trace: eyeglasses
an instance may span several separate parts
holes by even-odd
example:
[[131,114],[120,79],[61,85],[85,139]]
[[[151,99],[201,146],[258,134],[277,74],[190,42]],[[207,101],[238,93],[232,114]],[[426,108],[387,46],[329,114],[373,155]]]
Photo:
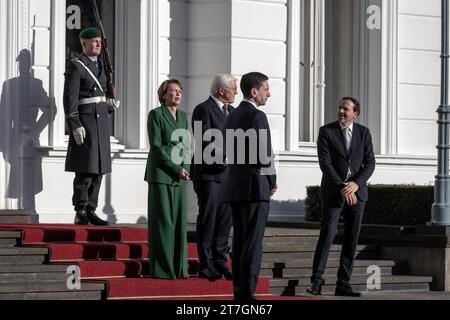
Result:
[[225,87],[222,89],[232,91],[235,93],[237,93],[237,88],[229,88]]

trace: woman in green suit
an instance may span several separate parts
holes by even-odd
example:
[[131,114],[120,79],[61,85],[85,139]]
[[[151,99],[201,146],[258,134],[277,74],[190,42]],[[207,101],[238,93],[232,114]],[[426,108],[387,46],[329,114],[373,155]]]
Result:
[[187,118],[185,113],[177,109],[181,101],[183,87],[179,80],[171,79],[163,82],[158,91],[158,98],[162,105],[149,113],[147,124],[150,148],[147,162],[145,178],[149,185],[148,196],[148,225],[149,243],[150,277],[167,279],[188,278],[187,254],[187,225],[185,188],[186,182],[189,178],[188,150],[185,141],[188,128]]

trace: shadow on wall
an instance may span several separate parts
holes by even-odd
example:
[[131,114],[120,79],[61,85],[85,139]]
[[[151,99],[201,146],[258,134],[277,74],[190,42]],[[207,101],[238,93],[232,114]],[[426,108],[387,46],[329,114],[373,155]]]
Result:
[[137,220],[137,222],[135,223],[140,224],[147,225],[148,223],[148,219],[142,216]]
[[9,167],[9,176],[7,182],[6,198],[19,200],[19,207],[22,209],[35,211],[35,195],[41,192],[43,188],[42,173],[42,160],[38,154],[37,149],[40,145],[39,138],[44,129],[54,121],[56,113],[54,100],[50,98],[44,89],[42,80],[34,78],[34,73],[32,69],[32,51],[25,49],[20,52],[16,60],[19,65],[19,77],[9,79],[3,83],[0,101],[0,152]]

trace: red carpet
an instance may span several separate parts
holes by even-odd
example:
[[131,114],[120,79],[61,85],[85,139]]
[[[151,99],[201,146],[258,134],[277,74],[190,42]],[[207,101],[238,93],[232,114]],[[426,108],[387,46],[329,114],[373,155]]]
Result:
[[[231,296],[233,291],[231,281],[221,280],[211,282],[207,280],[195,278],[181,279],[175,281],[171,280],[153,279],[142,278],[138,279],[124,278],[126,279],[112,279],[108,281],[109,290],[108,291],[108,298],[113,299],[122,298],[143,299],[152,297],[154,298],[167,299],[173,297],[182,297],[187,299],[200,296],[206,298],[209,296]],[[257,294],[266,294],[269,290],[269,278],[261,278],[258,283]]]
[[[82,279],[89,279],[105,277],[137,277],[144,276],[149,274],[149,258],[144,259],[123,260],[109,261],[77,261],[76,263],[80,266],[81,276]],[[188,272],[190,276],[194,276],[198,274],[199,262],[197,259],[188,259]]]
[[[22,241],[25,246],[44,246],[49,248],[50,262],[77,264],[80,266],[82,279],[105,280],[108,284],[108,299],[148,299],[213,300],[232,300],[232,281],[220,280],[212,282],[205,279],[195,278],[199,267],[195,243],[188,243],[189,273],[191,277],[187,279],[171,280],[154,279],[142,277],[148,274],[148,257],[147,228],[127,228],[42,224],[21,225],[17,224],[0,224],[0,230],[17,230],[23,232]],[[285,297],[274,297],[269,295],[269,277],[260,277],[258,284],[256,295],[262,299],[279,299]]]
[[53,242],[133,242],[147,242],[147,229],[143,228],[122,228],[106,227],[84,226],[67,225],[47,224],[33,224],[27,225],[5,224],[0,224],[0,228],[3,230],[24,230],[23,242],[26,243]]

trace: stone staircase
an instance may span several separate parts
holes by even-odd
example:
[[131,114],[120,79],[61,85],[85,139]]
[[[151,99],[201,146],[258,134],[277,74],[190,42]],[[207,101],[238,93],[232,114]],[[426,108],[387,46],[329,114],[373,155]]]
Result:
[[[105,281],[101,281],[104,273],[99,276],[93,275],[91,280],[82,281],[81,290],[69,290],[67,283],[69,276],[67,269],[70,264],[80,264],[84,270],[91,270],[93,263],[101,268],[101,264],[111,264],[111,261],[81,261],[52,263],[52,256],[64,256],[64,248],[72,242],[51,244],[47,247],[22,243],[23,235],[21,231],[0,231],[0,299],[71,300],[102,300],[107,298],[108,289]],[[261,269],[261,276],[270,278],[270,294],[281,296],[307,296],[306,289],[310,283],[312,261],[319,233],[317,227],[311,228],[268,227],[265,234],[263,259]],[[367,291],[368,266],[379,266],[381,273],[381,291],[390,292],[429,292],[433,277],[410,275],[407,261],[398,259],[392,260],[380,259],[379,247],[374,243],[359,245],[353,272],[352,283],[355,290],[363,292]],[[339,262],[341,237],[338,235],[331,251],[325,276],[326,284],[323,288],[323,294],[333,294]],[[44,238],[51,243],[55,237],[72,238],[71,230],[56,229],[45,234]],[[101,240],[88,233],[87,237],[97,241],[105,241],[109,237],[115,237],[115,228],[104,232]],[[142,264],[136,274],[131,272],[134,266],[127,266],[126,271],[132,277],[141,276],[145,270]],[[188,237],[190,242],[195,241],[195,227],[190,225]],[[107,243],[103,243],[102,251],[108,259]],[[140,286],[145,279],[131,279],[131,281],[140,281],[135,286]],[[113,279],[109,282],[121,282],[125,279]],[[85,251],[88,244],[82,244]]]
[[[313,257],[319,234],[318,225],[313,229],[295,228],[267,228],[265,232],[263,258],[261,269],[261,276],[271,276],[270,287],[270,293],[276,295],[290,296],[307,295],[306,288],[310,285]],[[378,266],[381,277],[381,290],[374,291],[430,291],[430,285],[433,281],[433,277],[411,275],[408,271],[408,262],[403,260],[390,260],[380,259],[378,245],[359,245],[353,271],[351,284],[356,291],[367,292],[367,280],[373,273],[368,272],[368,266]],[[325,284],[322,290],[323,294],[334,294],[341,247],[341,237],[338,232],[335,243],[332,247],[329,257],[326,272],[324,276]]]
[[0,224],[3,223],[20,223],[27,224],[32,223],[34,217],[33,216],[33,212],[29,210],[0,210]]
[[66,273],[68,265],[52,265],[48,264],[49,248],[27,247],[21,245],[22,235],[20,231],[0,231],[0,300],[102,300],[105,290],[105,284],[100,282],[83,282],[80,289],[72,290],[68,288],[67,281],[70,275]]

